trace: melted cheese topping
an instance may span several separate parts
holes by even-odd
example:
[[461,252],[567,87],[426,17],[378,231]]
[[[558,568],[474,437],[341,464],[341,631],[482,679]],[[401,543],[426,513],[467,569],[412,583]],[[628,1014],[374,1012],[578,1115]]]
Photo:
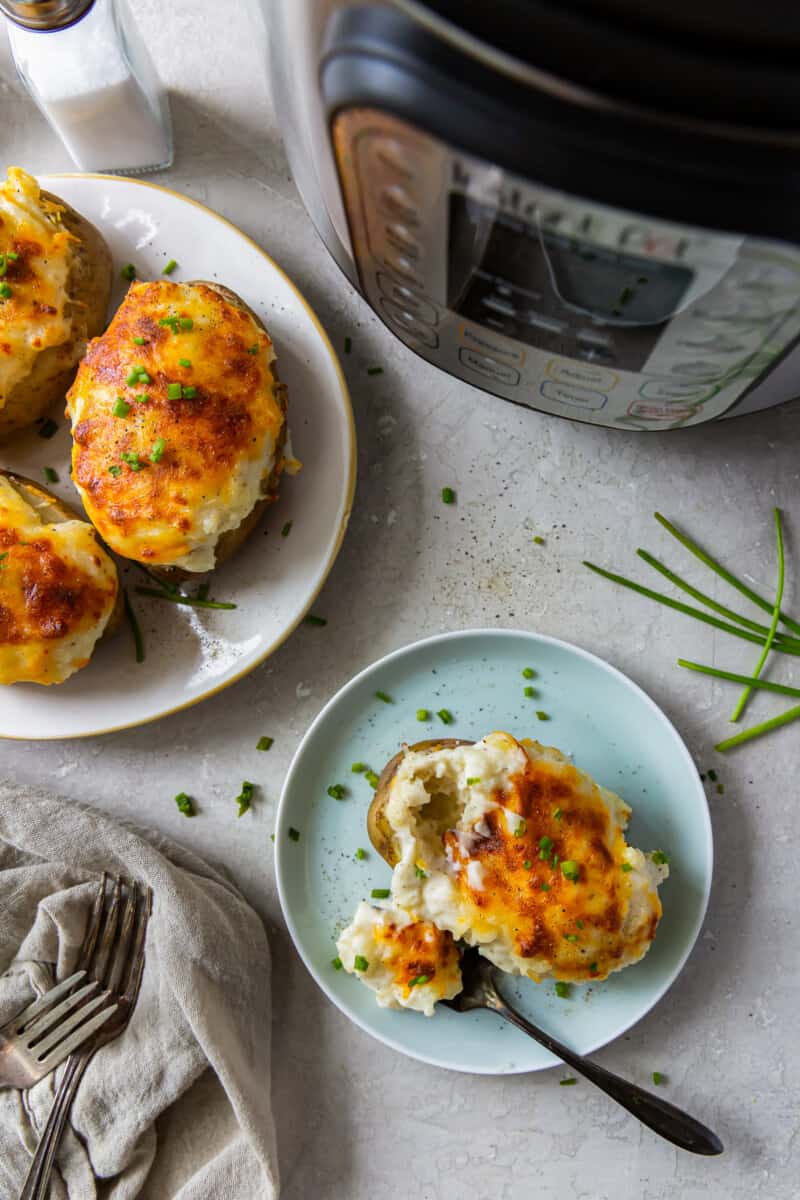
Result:
[[547,976],[575,981],[601,978],[641,958],[653,941],[662,909],[656,888],[669,871],[625,843],[624,832],[630,813],[624,802],[567,761],[559,751],[531,742],[523,744],[504,733],[494,733],[474,745],[406,753],[392,783],[385,814],[396,836],[401,856],[393,875],[392,902],[476,946],[501,969],[539,980]]
[[4,407],[14,387],[29,374],[38,355],[50,347],[64,346],[64,368],[77,361],[83,346],[72,346],[72,324],[67,290],[71,267],[74,238],[60,223],[60,207],[42,198],[38,182],[20,169],[11,167],[0,189],[0,292],[11,293],[0,297],[0,410]]
[[[362,901],[352,922],[339,937],[337,947],[343,968],[356,975],[375,992],[380,1007],[413,1009],[431,1017],[436,1001],[451,998],[461,991],[462,986],[458,952],[452,936],[428,921],[416,920],[404,911],[390,906],[374,907]],[[366,969],[360,970],[355,965],[359,956],[368,963]]]
[[87,664],[115,606],[118,587],[117,572],[111,559],[99,545],[92,527],[82,520],[48,522],[56,515],[44,505],[38,506],[23,498],[7,479],[0,477],[0,683],[8,684],[25,681],[51,685],[62,681]]
[[[271,340],[246,311],[232,305],[207,285],[160,281],[133,284],[105,334],[91,343],[67,398],[73,433],[73,477],[89,516],[106,543],[119,554],[150,565],[176,565],[194,572],[213,568],[219,535],[237,527],[263,495],[275,470],[284,415],[270,364],[276,359]],[[113,415],[120,396],[129,409],[125,416]],[[196,390],[170,399],[177,386]]]

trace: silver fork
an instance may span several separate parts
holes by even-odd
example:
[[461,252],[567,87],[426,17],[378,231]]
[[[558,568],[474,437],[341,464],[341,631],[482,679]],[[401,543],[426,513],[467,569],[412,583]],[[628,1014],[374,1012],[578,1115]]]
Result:
[[94,980],[75,990],[78,984],[87,975],[84,969],[67,978],[40,997],[0,1029],[0,1087],[29,1088],[48,1074],[97,1031],[115,1011],[117,1003],[105,1004],[111,997],[110,991],[104,990],[97,994],[98,982]]
[[[116,1011],[90,1042],[69,1056],[44,1132],[38,1146],[19,1200],[46,1200],[55,1158],[71,1105],[86,1068],[95,1051],[121,1034],[126,1027],[136,1003],[144,965],[144,949],[148,919],[152,905],[152,892],[118,876],[114,882],[110,902],[106,904],[108,875],[104,872],[81,953],[79,966],[114,994],[118,1004]],[[127,895],[123,902],[123,890]]]

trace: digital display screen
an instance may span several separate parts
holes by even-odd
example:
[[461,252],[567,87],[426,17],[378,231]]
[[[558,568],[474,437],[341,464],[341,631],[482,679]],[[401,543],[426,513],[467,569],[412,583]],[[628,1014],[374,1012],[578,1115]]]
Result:
[[577,340],[583,338],[582,358],[590,355],[586,349],[594,340],[596,358],[612,360],[629,370],[640,370],[667,320],[677,311],[693,279],[693,271],[682,265],[660,262],[538,227],[455,192],[450,197],[450,223],[448,269],[448,308],[520,340],[567,354],[578,353]]

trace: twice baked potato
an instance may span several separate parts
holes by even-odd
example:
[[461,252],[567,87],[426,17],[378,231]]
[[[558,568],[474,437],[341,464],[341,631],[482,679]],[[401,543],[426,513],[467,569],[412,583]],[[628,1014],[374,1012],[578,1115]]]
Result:
[[234,293],[218,284],[199,281],[184,283],[161,281],[134,283],[105,333],[91,343],[66,400],[73,434],[73,479],[90,519],[112,551],[143,564],[161,579],[179,580],[191,573],[208,571],[231,555],[252,531],[266,507],[276,499],[280,477],[285,467],[286,389],[278,378],[272,341],[260,318]]
[[47,489],[29,479],[0,470],[0,683],[9,684],[26,681],[48,685],[62,682],[89,662],[97,641],[117,627],[122,614],[122,596],[115,565],[97,539],[94,529]]
[[56,401],[62,401],[89,340],[103,329],[111,286],[111,257],[101,235],[87,220],[57,197],[41,190],[36,180],[20,169],[11,167],[0,187],[0,439],[39,420]]
[[373,798],[367,813],[367,830],[370,841],[377,853],[393,868],[399,860],[401,855],[395,832],[386,815],[386,809],[392,784],[396,774],[408,751],[430,751],[473,744],[459,739],[442,738],[440,739],[427,739],[417,742],[395,754],[387,763],[380,774]]

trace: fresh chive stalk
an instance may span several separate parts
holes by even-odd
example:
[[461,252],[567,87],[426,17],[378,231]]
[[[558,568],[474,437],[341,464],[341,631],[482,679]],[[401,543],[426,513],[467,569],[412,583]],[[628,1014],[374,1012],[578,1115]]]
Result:
[[683,668],[706,675],[764,690],[800,699],[800,689],[763,679],[731,672],[682,659],[678,659],[677,664]]
[[135,591],[139,594],[144,595],[181,605],[199,608],[230,610],[237,608],[235,603],[205,600],[175,592],[142,586],[136,586]]
[[771,719],[746,729],[716,745],[715,750],[723,752],[789,724],[796,720],[800,719],[800,704]]
[[[772,647],[780,617],[780,610],[784,591],[785,561],[781,514],[781,510],[776,507],[774,511],[778,565],[778,574],[773,614],[768,633],[761,653],[753,674],[755,678],[759,677]],[[748,683],[743,690],[731,716],[730,721],[736,723],[741,716],[752,693],[752,688]]]
[[125,612],[131,631],[133,637],[135,652],[135,659],[137,663],[143,663],[145,656],[144,643],[141,628],[129,598],[127,589],[123,589],[123,597]]
[[638,556],[650,566],[659,572],[675,586],[682,590],[708,608],[754,632],[766,637],[768,630],[767,626],[751,620],[741,615],[721,604],[705,593],[695,588],[680,576],[673,572],[652,555],[640,547],[636,552]]

